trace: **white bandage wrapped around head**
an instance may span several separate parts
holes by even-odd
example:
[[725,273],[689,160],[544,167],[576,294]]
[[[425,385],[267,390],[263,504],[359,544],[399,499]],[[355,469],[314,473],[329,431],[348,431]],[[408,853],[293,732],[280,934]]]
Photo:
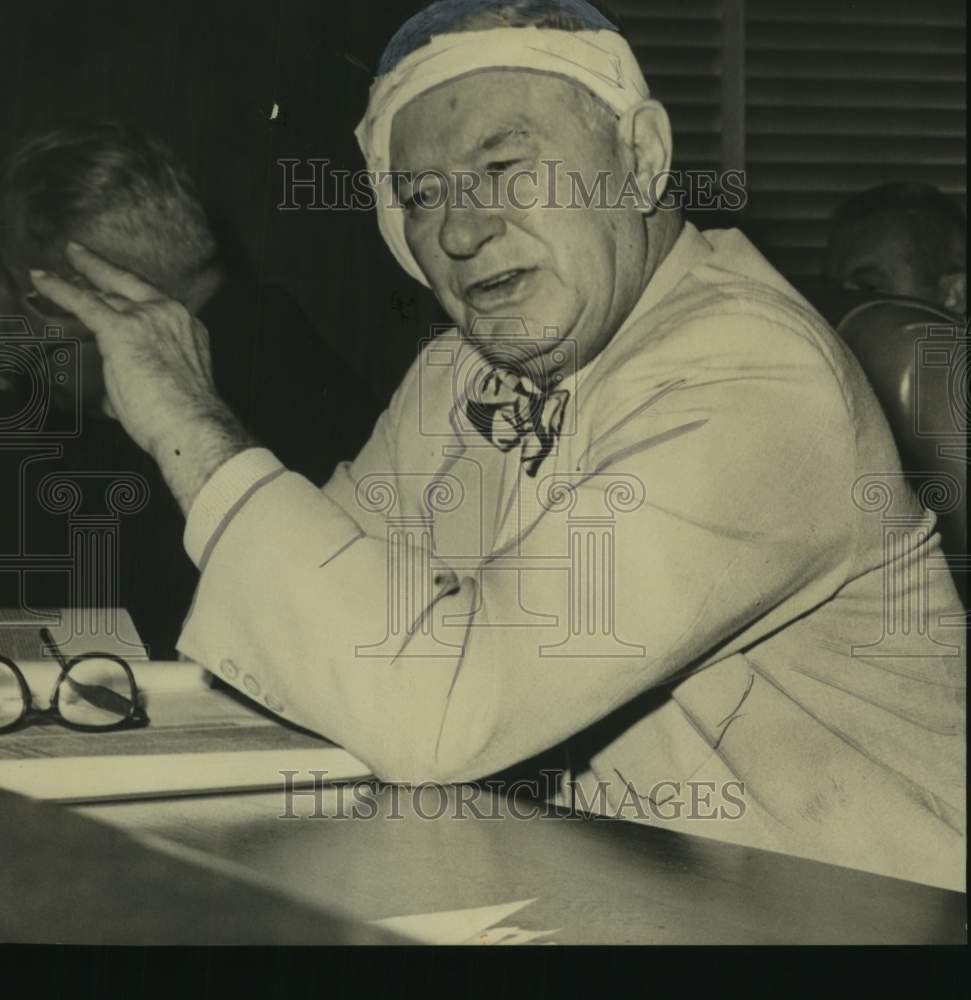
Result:
[[390,140],[394,116],[410,101],[440,84],[484,70],[511,69],[545,72],[569,79],[594,93],[620,117],[649,98],[649,90],[631,47],[619,33],[608,30],[574,32],[532,27],[521,27],[441,34],[405,58],[390,72],[378,78],[372,85],[367,113],[355,133],[376,186],[379,229],[397,259],[407,272],[427,286],[427,281],[405,241],[403,210],[395,204],[390,169]]

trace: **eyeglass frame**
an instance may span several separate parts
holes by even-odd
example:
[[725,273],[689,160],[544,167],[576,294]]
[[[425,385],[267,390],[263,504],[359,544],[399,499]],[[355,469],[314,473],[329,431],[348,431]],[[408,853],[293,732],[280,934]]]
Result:
[[[14,661],[0,654],[0,663],[10,668],[20,687],[23,706],[21,713],[14,721],[6,725],[0,725],[0,735],[24,728],[46,718],[50,718],[66,728],[79,732],[108,732],[146,727],[151,720],[138,701],[139,690],[130,665],[121,657],[114,654],[95,652],[81,654],[66,661],[45,627],[41,632],[44,641],[54,652],[61,667],[61,672],[55,685],[48,709],[36,709],[33,704],[33,695],[22,671]],[[93,659],[109,660],[119,665],[125,673],[131,687],[132,697],[127,715],[116,722],[105,725],[92,725],[72,722],[64,718],[59,706],[59,696],[63,682],[68,679],[69,674],[79,663]]]

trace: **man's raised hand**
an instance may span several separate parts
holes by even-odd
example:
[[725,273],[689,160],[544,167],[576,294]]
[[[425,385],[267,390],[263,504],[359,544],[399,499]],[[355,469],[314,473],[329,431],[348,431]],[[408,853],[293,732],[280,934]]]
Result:
[[47,272],[31,271],[31,278],[38,291],[74,315],[96,336],[103,361],[109,407],[135,442],[154,457],[183,512],[187,513],[195,496],[216,469],[235,454],[255,444],[216,393],[212,376],[208,331],[184,306],[138,277],[113,265],[85,247],[69,242],[66,253],[71,266],[94,286],[85,290]]
[[31,278],[38,291],[79,318],[96,337],[104,363],[105,381],[111,409],[137,444],[155,457],[168,439],[182,437],[179,428],[197,418],[224,408],[217,396],[212,379],[208,335],[204,326],[180,303],[169,298],[142,279],[114,265],[79,244],[68,243],[67,254],[71,266],[94,286],[84,290],[54,275],[33,270]]

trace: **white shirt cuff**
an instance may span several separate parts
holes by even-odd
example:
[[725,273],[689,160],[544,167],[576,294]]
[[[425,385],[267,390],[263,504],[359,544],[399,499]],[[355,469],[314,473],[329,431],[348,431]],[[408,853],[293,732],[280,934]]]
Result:
[[268,449],[252,448],[239,453],[219,467],[202,488],[193,502],[188,515],[183,539],[186,551],[197,567],[202,570],[213,545],[229,521],[255,491],[285,471],[281,463]]

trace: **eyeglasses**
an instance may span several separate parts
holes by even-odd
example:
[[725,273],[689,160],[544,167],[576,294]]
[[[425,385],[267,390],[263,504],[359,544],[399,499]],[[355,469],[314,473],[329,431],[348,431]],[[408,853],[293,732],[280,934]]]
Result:
[[23,674],[14,661],[0,655],[0,734],[39,722],[52,721],[80,732],[101,732],[144,727],[151,721],[138,703],[138,691],[131,668],[125,660],[112,654],[88,653],[66,660],[47,629],[43,628],[40,633],[43,641],[55,654],[61,669],[47,709],[37,709],[33,706],[31,692]]

